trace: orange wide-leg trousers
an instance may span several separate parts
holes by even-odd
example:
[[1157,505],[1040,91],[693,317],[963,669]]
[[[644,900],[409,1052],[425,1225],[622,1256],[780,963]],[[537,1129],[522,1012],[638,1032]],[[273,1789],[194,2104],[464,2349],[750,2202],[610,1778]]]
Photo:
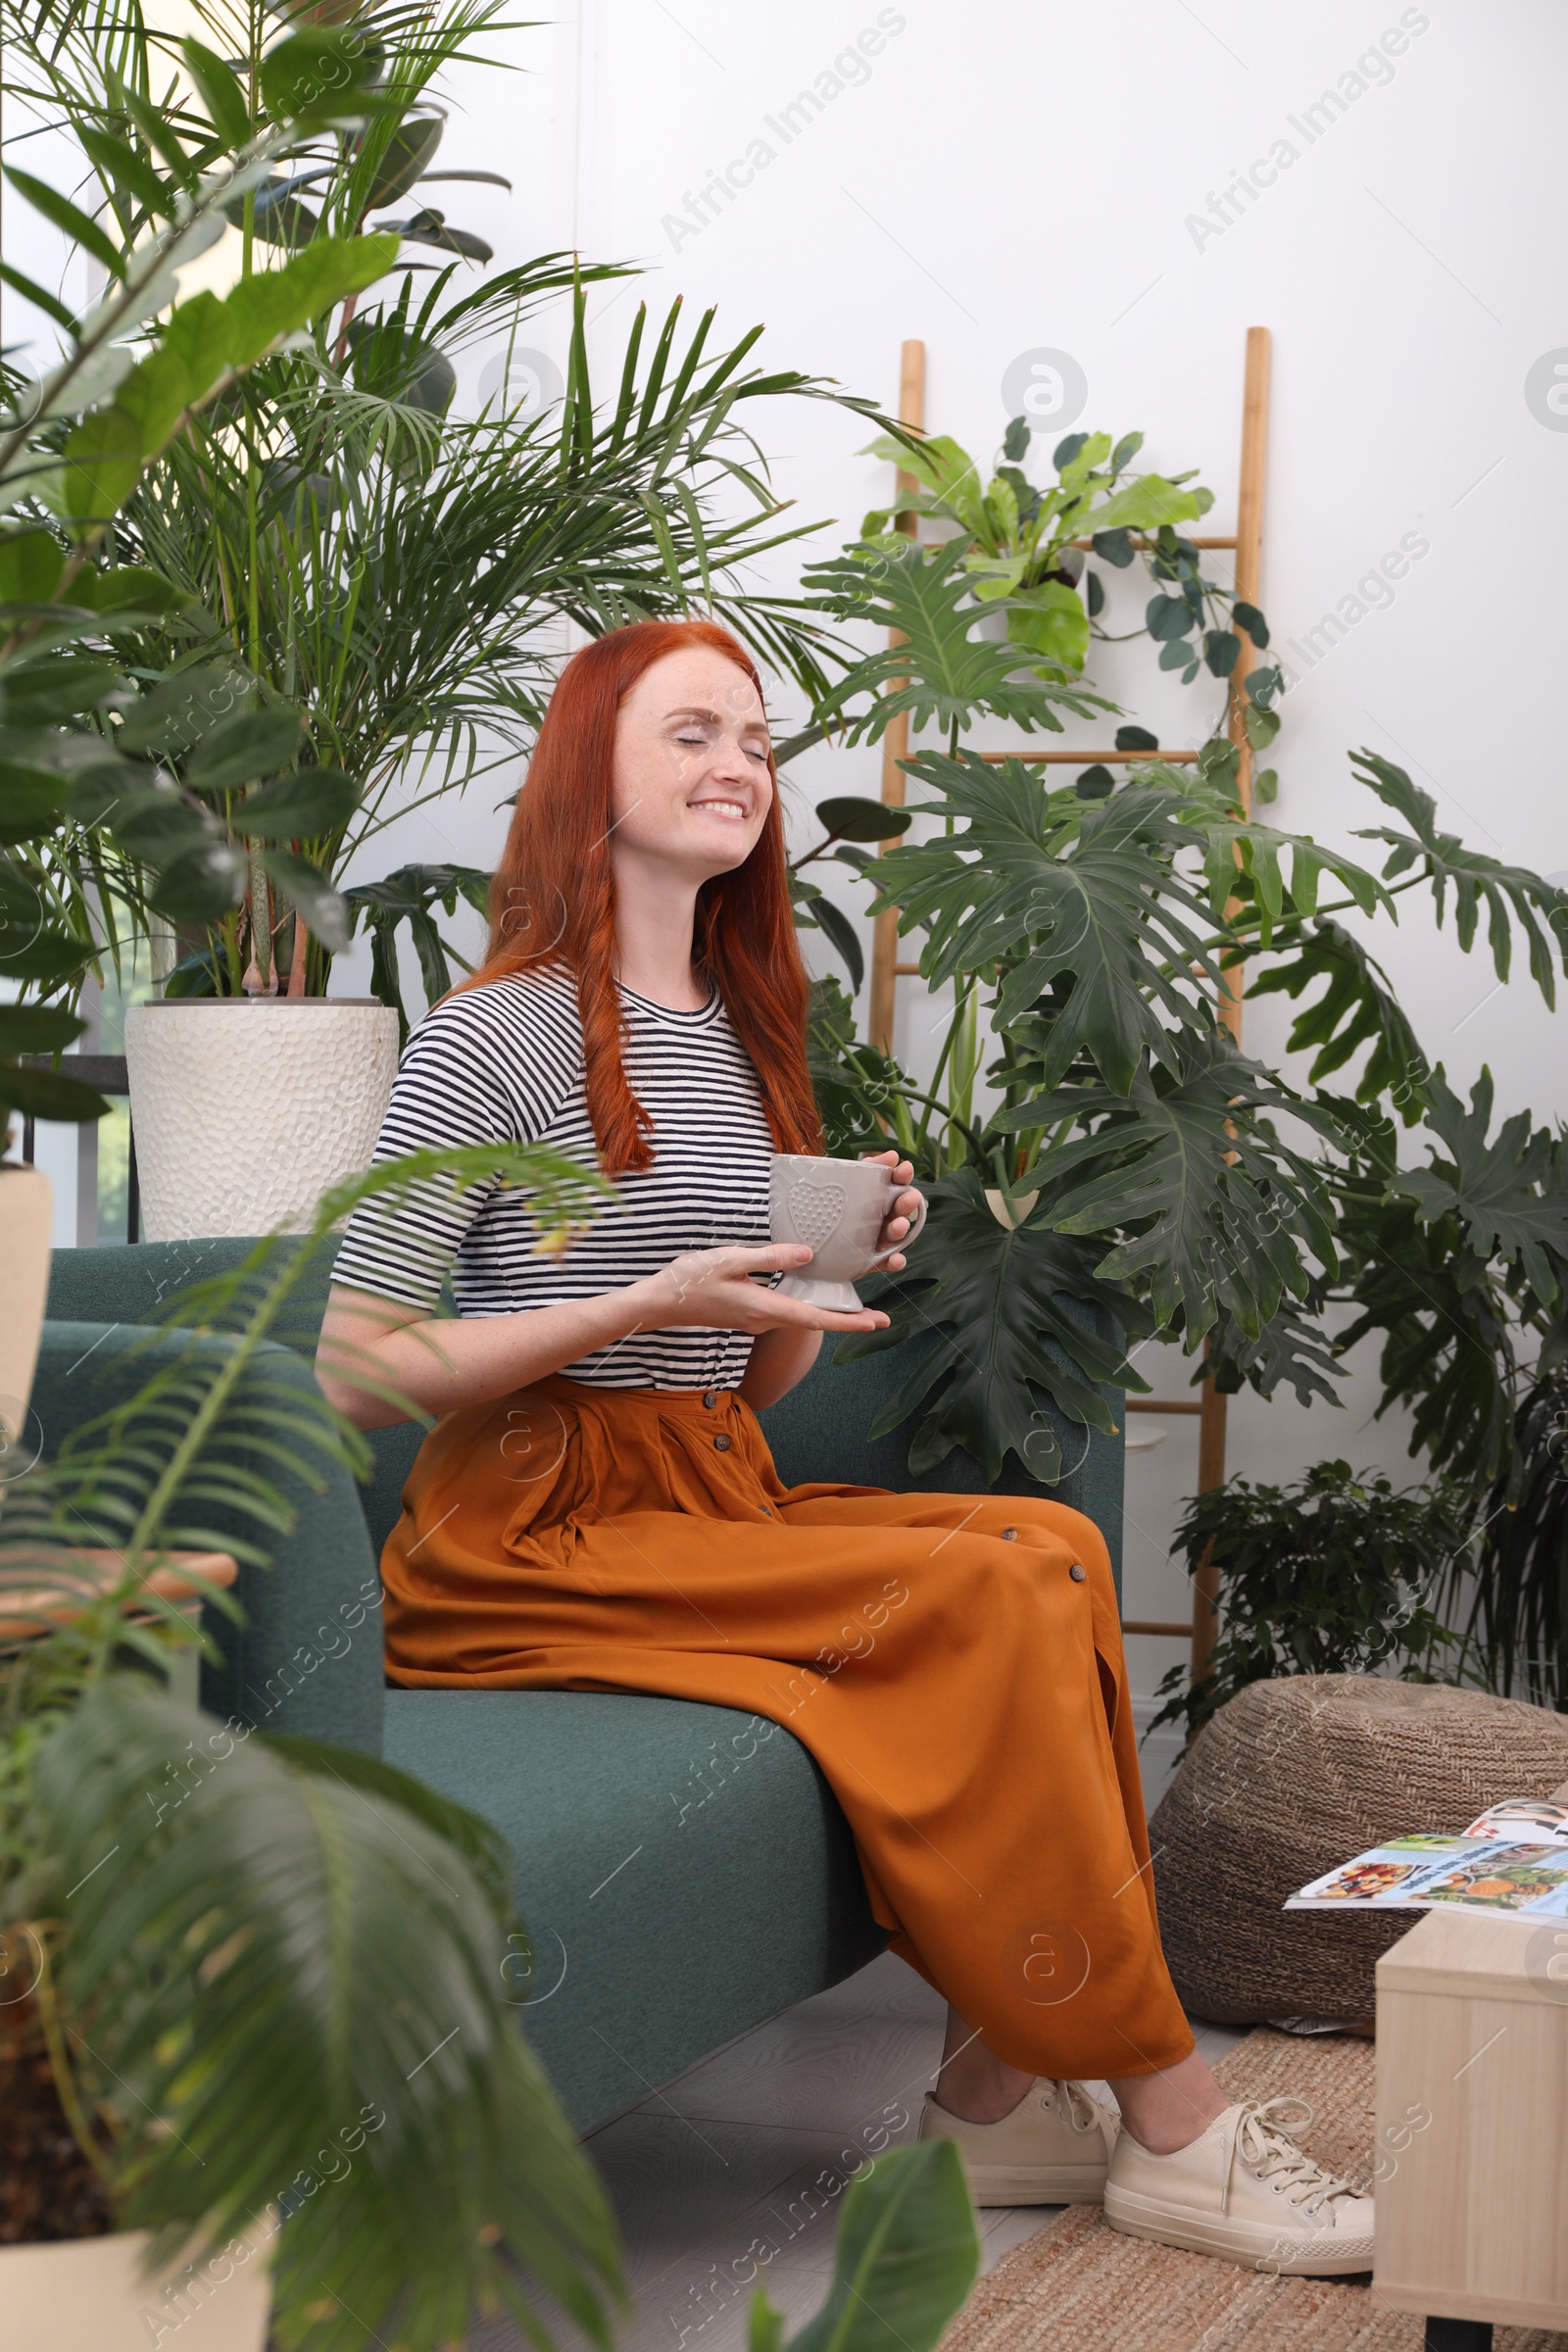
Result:
[[1042,2076],[1114,2078],[1172,2066],[1194,2045],[1160,1952],[1117,1605],[1105,1546],[1089,1519],[1053,1501],[781,1483],[756,1417],[736,1394],[605,1390],[555,1377],[498,1402],[443,1418],[423,1443],[383,1558],[388,1674],[404,1687],[631,1690],[744,1709],[788,1728],[816,1759],[851,1824],[873,1913],[897,1951],[947,1997],[1000,2059]]

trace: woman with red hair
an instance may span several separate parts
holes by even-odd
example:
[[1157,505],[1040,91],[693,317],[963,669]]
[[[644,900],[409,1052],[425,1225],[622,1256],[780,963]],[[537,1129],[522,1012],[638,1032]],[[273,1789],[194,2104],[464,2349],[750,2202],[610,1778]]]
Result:
[[[708,622],[642,622],[601,638],[568,662],[550,704],[496,876],[486,962],[416,1028],[400,1068],[377,1157],[429,1146],[542,1142],[613,1177],[616,1195],[568,1250],[543,1249],[522,1191],[480,1182],[456,1199],[436,1187],[361,1204],[341,1244],[318,1362],[325,1394],[364,1429],[398,1419],[393,1393],[434,1415],[382,1558],[388,1675],[407,1687],[621,1689],[735,1706],[787,1726],[815,1756],[852,1824],[873,1912],[899,1953],[949,1999],[945,2056],[920,2132],[957,2137],[981,2204],[1100,2201],[1118,2228],[1290,2272],[1339,2273],[1371,2267],[1371,2205],[1300,2153],[1266,2110],[1228,2101],[1199,2057],[1161,1956],[1114,1588],[1099,1530],[1055,1502],[781,1484],[756,1415],[809,1371],[824,1334],[885,1326],[880,1310],[835,1314],[767,1287],[811,1252],[767,1239],[770,1155],[822,1150],[806,1058],[807,982],[791,918],[782,821],[760,680],[741,644]],[[895,1265],[920,1197],[890,1151],[898,1192],[882,1238]],[[1109,2078],[1122,2124],[1084,2088]],[[436,1319],[449,1270],[460,1312]]]

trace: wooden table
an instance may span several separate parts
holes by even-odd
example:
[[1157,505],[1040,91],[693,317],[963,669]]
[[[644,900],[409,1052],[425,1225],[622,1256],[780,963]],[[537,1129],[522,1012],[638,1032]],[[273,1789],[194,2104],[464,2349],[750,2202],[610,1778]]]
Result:
[[1432,1909],[1376,1965],[1377,2027],[1376,2300],[1394,2308],[1427,2315],[1430,2352],[1485,2352],[1494,2324],[1568,2331],[1568,1918],[1541,1924],[1455,1909]]

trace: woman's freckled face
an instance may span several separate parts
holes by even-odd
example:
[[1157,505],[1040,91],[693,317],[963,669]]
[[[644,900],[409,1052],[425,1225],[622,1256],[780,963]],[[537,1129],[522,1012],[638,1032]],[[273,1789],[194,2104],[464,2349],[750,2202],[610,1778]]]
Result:
[[760,696],[745,672],[710,648],[695,647],[667,655],[649,668],[628,694],[617,714],[612,774],[612,857],[662,864],[698,883],[744,863],[760,835],[773,799],[767,722]]

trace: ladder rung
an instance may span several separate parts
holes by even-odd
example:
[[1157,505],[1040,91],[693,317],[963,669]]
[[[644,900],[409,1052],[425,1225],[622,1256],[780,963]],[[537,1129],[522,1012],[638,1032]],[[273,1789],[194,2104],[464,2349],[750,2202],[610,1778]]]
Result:
[[1120,1627],[1123,1634],[1134,1634],[1163,1636],[1185,1639],[1192,1638],[1192,1624],[1163,1621],[1123,1620]]
[[[1235,550],[1240,543],[1236,536],[1206,536],[1190,538],[1187,543],[1199,549],[1222,550],[1226,549]],[[1082,550],[1092,550],[1093,539],[1079,538],[1067,543]],[[1151,544],[1143,535],[1135,535],[1132,543],[1135,547],[1144,548]]]
[[985,763],[1000,764],[1012,759],[1027,763],[1087,764],[1093,762],[1115,764],[1156,760],[1171,762],[1194,762],[1200,757],[1197,750],[1175,749],[1102,751],[1026,750],[1003,753],[992,752],[979,755]]
[[920,968],[918,962],[897,962],[894,967],[895,976],[918,976]]
[[1200,1400],[1165,1400],[1142,1397],[1127,1397],[1125,1401],[1125,1409],[1131,1412],[1199,1416],[1203,1408]]

